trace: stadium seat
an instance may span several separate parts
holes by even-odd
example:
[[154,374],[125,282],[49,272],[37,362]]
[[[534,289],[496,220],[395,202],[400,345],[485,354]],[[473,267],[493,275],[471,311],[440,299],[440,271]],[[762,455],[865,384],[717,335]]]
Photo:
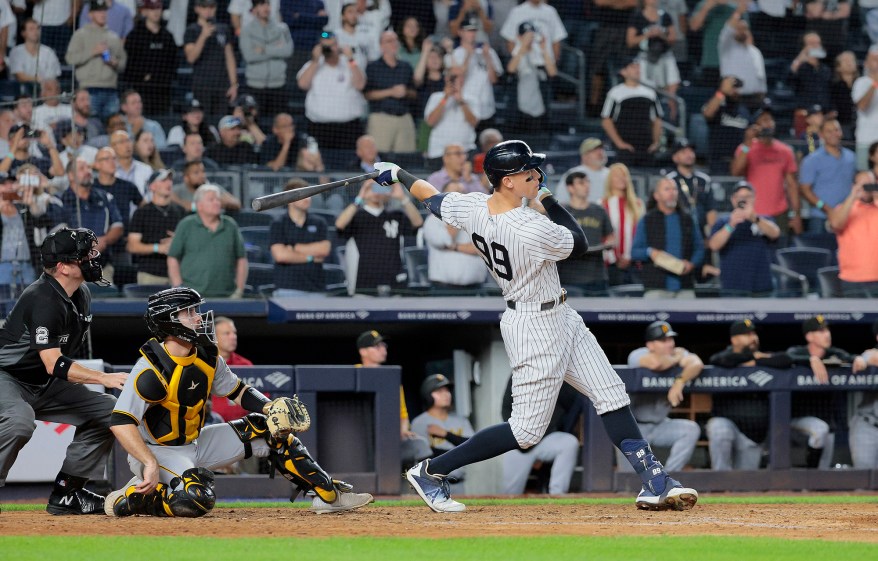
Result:
[[830,267],[824,267],[817,270],[818,279],[820,288],[820,293],[822,298],[834,298],[843,296],[841,282],[838,276],[839,270],[839,266],[832,266]]
[[609,287],[608,291],[610,297],[624,298],[643,297],[645,290],[644,285],[637,283],[633,284],[627,284],[612,286]]
[[428,253],[426,248],[412,247],[404,248],[404,263],[408,277],[408,288],[426,288],[430,286],[430,282],[427,273]]
[[127,284],[123,286],[123,295],[125,298],[138,299],[145,299],[154,294],[160,291],[170,287],[170,285],[142,284]]
[[793,237],[793,243],[794,247],[805,248],[821,248],[831,251],[831,265],[835,265],[837,261],[836,257],[838,248],[837,239],[834,233],[827,232],[821,233],[805,232]]
[[812,289],[816,289],[819,285],[817,270],[821,268],[831,266],[832,254],[828,249],[818,248],[789,247],[776,250],[776,257],[779,265],[803,275],[807,278],[809,284]]
[[269,226],[250,226],[240,228],[240,232],[243,239],[248,260],[251,264],[255,263],[270,264],[272,260],[269,243]]
[[810,284],[806,276],[790,269],[774,263],[771,263],[771,272],[774,283],[774,296],[779,298],[802,297],[806,297],[810,291]]
[[251,288],[252,292],[259,292],[260,288],[274,283],[274,266],[266,263],[254,263],[250,262],[247,279],[247,285]]
[[347,282],[345,270],[341,265],[328,263],[324,263],[323,268],[325,276],[327,294],[341,296],[347,295]]
[[248,210],[242,210],[230,215],[236,222],[240,228],[259,226],[270,226],[273,221],[272,215]]

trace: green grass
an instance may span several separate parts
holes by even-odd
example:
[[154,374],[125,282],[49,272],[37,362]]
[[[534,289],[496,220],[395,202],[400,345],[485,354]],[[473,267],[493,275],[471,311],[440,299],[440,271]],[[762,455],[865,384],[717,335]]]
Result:
[[[699,504],[849,504],[878,503],[878,495],[768,495],[764,496],[754,495],[741,496],[717,494],[699,497]],[[632,497],[612,497],[610,498],[525,498],[509,499],[505,498],[471,499],[463,499],[468,506],[525,505],[595,505],[628,504],[632,503]],[[271,502],[251,502],[247,501],[227,502],[217,502],[217,508],[305,508],[310,505],[310,501],[301,501],[294,504],[287,501]],[[418,499],[376,501],[375,505],[385,507],[414,507],[423,506],[423,502]],[[19,511],[42,510],[46,507],[44,503],[37,504],[4,504],[3,511]]]
[[324,539],[228,538],[90,537],[0,537],[0,560],[37,561],[60,559],[67,561],[121,561],[145,559],[159,561],[188,560],[223,561],[252,561],[266,559],[317,561],[321,560],[392,561],[396,560],[437,561],[475,560],[482,561],[533,561],[538,559],[567,560],[630,560],[643,559],[667,561],[675,560],[720,561],[799,561],[803,559],[844,560],[877,558],[878,546],[858,543],[753,538],[695,537],[658,536],[654,538],[567,537],[434,539],[430,540],[399,538],[340,538]]

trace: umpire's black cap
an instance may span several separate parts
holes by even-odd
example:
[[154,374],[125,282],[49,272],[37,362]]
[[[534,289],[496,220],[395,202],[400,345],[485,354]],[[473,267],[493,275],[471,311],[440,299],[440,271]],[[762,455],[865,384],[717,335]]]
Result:
[[816,315],[803,322],[802,328],[803,334],[806,334],[814,331],[818,331],[829,328],[829,324],[822,315]]
[[669,323],[665,321],[655,321],[648,326],[645,333],[645,340],[648,342],[662,339],[670,337],[676,337],[677,333],[674,331]]
[[755,332],[756,328],[754,322],[749,319],[746,319],[733,322],[730,327],[730,336],[740,335]]
[[360,334],[357,339],[357,348],[360,349],[374,346],[385,341],[385,340],[380,333],[374,330],[370,330]]

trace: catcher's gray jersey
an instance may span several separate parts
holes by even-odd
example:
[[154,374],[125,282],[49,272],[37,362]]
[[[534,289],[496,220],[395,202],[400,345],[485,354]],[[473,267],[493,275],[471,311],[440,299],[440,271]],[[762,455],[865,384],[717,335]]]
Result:
[[[143,422],[149,408],[173,409],[177,415],[165,413],[156,416],[156,424],[169,424],[169,434],[175,438],[187,436],[187,425],[202,422],[203,408],[210,395],[225,396],[233,392],[240,382],[238,377],[230,369],[221,356],[217,358],[217,366],[212,375],[212,380],[196,379],[186,379],[185,383],[181,383],[182,378],[179,374],[173,377],[169,385],[167,398],[161,401],[147,401],[138,391],[138,377],[152,373],[154,367],[142,356],[135,364],[114,408],[114,412],[122,413],[137,421],[139,430],[145,441],[150,444],[167,444],[156,439],[161,435],[153,435],[149,428],[150,422]],[[171,357],[181,367],[186,368],[187,362],[192,366],[196,361],[193,354],[191,360],[187,357]],[[202,385],[209,384],[209,388]]]
[[573,248],[573,236],[567,228],[556,224],[538,212],[528,207],[517,208],[501,214],[491,215],[487,205],[489,195],[482,193],[448,193],[443,199],[441,211],[443,221],[470,234],[472,240],[502,292],[505,299],[520,302],[543,302],[557,298],[561,291],[556,262],[569,256]]
[[548,427],[561,386],[565,380],[590,399],[599,414],[618,409],[630,403],[623,384],[579,314],[563,302],[556,262],[569,257],[574,245],[572,232],[531,208],[521,207],[496,215],[490,215],[487,204],[488,195],[480,193],[448,193],[443,200],[440,213],[444,222],[468,232],[508,302],[514,302],[515,308],[508,307],[502,315],[500,327],[512,370],[513,411],[508,422],[520,447],[527,448],[538,443]]

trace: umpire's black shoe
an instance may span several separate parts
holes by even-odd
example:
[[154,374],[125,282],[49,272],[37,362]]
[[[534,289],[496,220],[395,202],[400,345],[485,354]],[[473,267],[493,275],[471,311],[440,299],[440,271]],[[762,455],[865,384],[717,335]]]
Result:
[[54,492],[50,495],[46,509],[49,514],[57,515],[104,514],[104,506],[105,498],[84,488],[70,489],[65,493]]

